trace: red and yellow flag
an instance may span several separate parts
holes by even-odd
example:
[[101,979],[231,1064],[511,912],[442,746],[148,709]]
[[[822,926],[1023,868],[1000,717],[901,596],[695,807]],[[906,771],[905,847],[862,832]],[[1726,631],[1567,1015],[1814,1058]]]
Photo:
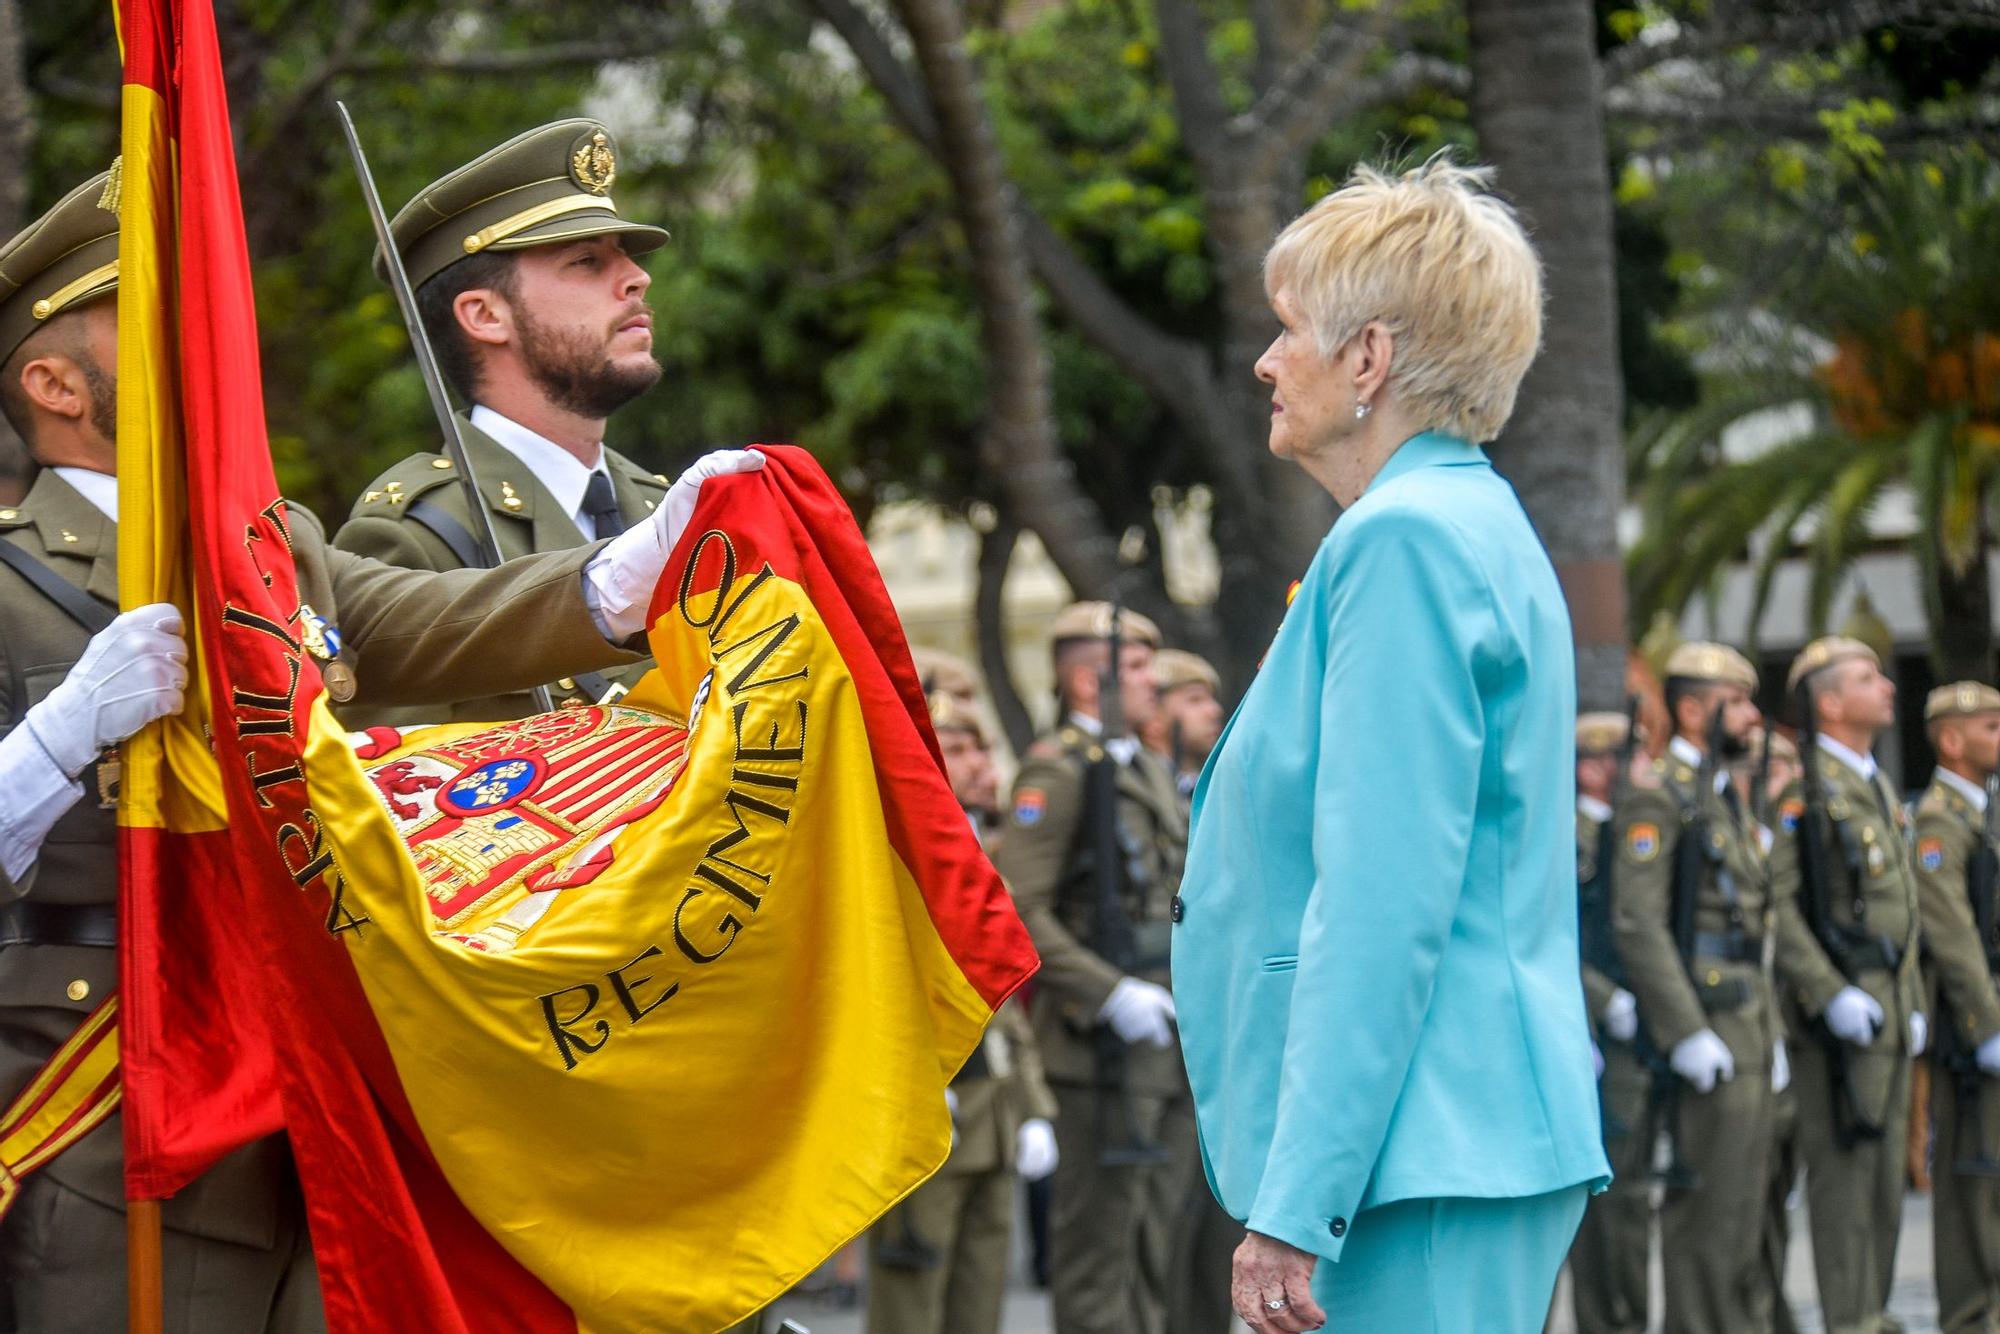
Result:
[[206,0],[123,0],[127,64],[121,308],[121,562],[127,603],[172,599],[188,610],[195,675],[189,713],[128,750],[123,1002],[129,1164],[134,1194],[165,1193],[235,1143],[282,1123],[300,1165],[331,1326],[337,1330],[719,1330],[776,1297],[935,1170],[950,1146],[944,1090],[997,1006],[1035,967],[1024,929],[950,794],[898,622],[853,519],[809,455],[774,446],[762,472],[711,480],[654,598],[650,643],[660,667],[620,703],[502,724],[346,734],[327,709],[299,607],[291,520],[277,495],[262,426],[251,296],[213,26]]

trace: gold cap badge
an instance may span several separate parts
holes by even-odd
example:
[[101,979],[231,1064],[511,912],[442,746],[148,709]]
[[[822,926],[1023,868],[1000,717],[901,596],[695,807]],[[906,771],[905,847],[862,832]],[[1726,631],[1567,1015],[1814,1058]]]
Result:
[[601,129],[595,131],[577,146],[571,157],[571,174],[580,186],[589,193],[600,196],[607,193],[616,177],[616,164],[615,155],[606,134]]

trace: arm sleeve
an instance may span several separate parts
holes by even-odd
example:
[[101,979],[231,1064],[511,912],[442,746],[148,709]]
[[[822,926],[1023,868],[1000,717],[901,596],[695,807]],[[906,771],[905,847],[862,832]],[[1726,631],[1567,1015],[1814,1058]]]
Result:
[[1062,918],[1060,897],[1084,811],[1085,790],[1078,760],[1063,754],[1038,755],[1031,751],[1016,780],[1010,826],[996,853],[995,864],[1015,896],[1017,908],[1043,961],[1035,982],[1075,1008],[1086,1021],[1093,1020],[1123,974],[1071,932]]
[[19,725],[0,738],[0,818],[0,903],[19,898],[28,893],[41,846],[56,821],[83,795],[83,786],[63,773],[27,725]]
[[1488,580],[1462,539],[1446,521],[1422,511],[1392,507],[1355,520],[1329,570],[1327,672],[1322,688],[1312,847],[1314,881],[1302,923],[1274,1132],[1261,1186],[1247,1216],[1249,1228],[1336,1261],[1343,1242],[1328,1226],[1332,1218],[1353,1218],[1376,1163],[1430,1003],[1438,965],[1464,890],[1487,735],[1481,676],[1497,659],[1500,631]]
[[[2000,1003],[1978,934],[1967,889],[1967,857],[1976,845],[1948,815],[1926,813],[1917,818],[1918,859],[1917,876],[1923,936],[1930,955],[1931,969],[1964,1037],[1976,1044],[2000,1031]],[[1935,844],[1937,867],[1929,867],[1921,860]]]
[[1807,921],[1801,899],[1801,880],[1798,842],[1803,830],[1802,816],[1797,815],[1803,789],[1795,782],[1780,799],[1781,817],[1771,852],[1771,887],[1777,914],[1776,966],[1783,985],[1791,988],[1808,1016],[1818,1016],[1847,982],[1826,954]]
[[1708,1024],[1672,935],[1670,924],[1675,860],[1682,831],[1677,805],[1662,791],[1642,791],[1631,795],[1618,811],[1612,905],[1615,943],[1654,1043],[1665,1052]]
[[1601,1029],[1604,1013],[1617,989],[1616,984],[1599,969],[1585,964],[1581,970],[1588,1017],[1594,1033]]

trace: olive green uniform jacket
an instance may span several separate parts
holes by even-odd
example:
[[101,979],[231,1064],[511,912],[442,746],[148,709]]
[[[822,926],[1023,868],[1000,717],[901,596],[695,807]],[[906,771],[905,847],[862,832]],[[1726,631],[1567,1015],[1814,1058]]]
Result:
[[[334,539],[335,547],[408,569],[444,571],[466,568],[450,543],[424,521],[434,507],[467,534],[474,532],[472,514],[458,470],[441,454],[417,453],[399,462],[369,484]],[[587,543],[572,518],[515,455],[460,417],[460,428],[503,558],[571,550]],[[356,702],[340,712],[349,723],[401,725],[428,723],[511,720],[534,712],[526,691],[461,700],[448,708],[386,710]],[[663,500],[669,481],[607,448],[603,458],[627,526],[645,521]],[[553,703],[595,702],[598,697],[566,673],[547,680]],[[599,676],[629,689],[652,664],[650,659],[638,658]]]
[[[341,629],[363,701],[402,704],[502,691],[567,672],[633,662],[634,656],[608,645],[594,625],[581,593],[581,570],[595,546],[512,564],[500,570],[437,576],[400,570],[327,547],[316,519],[293,508],[292,529],[302,599]],[[17,944],[0,949],[0,1106],[15,1097],[53,1052],[118,984],[116,950],[89,946]],[[43,470],[20,506],[0,511],[0,538],[21,548],[112,609],[117,604],[116,526],[52,470]],[[67,675],[91,638],[81,625],[9,567],[0,566],[0,734],[10,730]],[[240,1150],[166,1204],[165,1223],[173,1229],[251,1246],[272,1246],[289,1182],[284,1145],[275,1138]],[[118,885],[115,812],[99,804],[96,776],[84,774],[85,795],[54,824],[34,865],[17,880],[0,871],[0,904],[116,905]],[[96,1203],[123,1210],[122,1125],[116,1114],[40,1171]],[[103,1261],[122,1270],[122,1255]]]
[[[2000,1157],[2000,1078],[1979,1074],[1977,1098],[1965,1098],[1953,1068],[1937,1068],[1931,1078],[1934,1141],[1933,1258],[1941,1328],[1949,1333],[2000,1329],[2000,1180],[1956,1170],[1960,1162]],[[2000,1000],[1986,952],[2000,942],[1980,940],[1968,890],[1968,873],[1985,832],[1984,815],[1944,780],[1935,777],[1915,808],[1916,862],[1935,1043],[1954,1041],[1965,1058],[2000,1029]]]

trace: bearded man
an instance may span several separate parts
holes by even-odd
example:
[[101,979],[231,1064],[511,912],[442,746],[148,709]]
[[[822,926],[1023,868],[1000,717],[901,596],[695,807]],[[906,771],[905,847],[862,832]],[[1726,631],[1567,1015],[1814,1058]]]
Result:
[[[461,433],[503,558],[566,549],[622,532],[662,505],[669,481],[605,446],[607,418],[656,383],[663,372],[653,353],[652,313],[644,298],[651,279],[635,260],[667,242],[665,230],[620,218],[609,194],[618,166],[616,143],[602,123],[572,118],[530,130],[431,183],[397,213],[390,230],[416,292],[420,315],[444,376],[469,410],[460,417]],[[334,541],[341,548],[408,568],[446,570],[481,565],[473,535],[478,529],[456,467],[446,454],[418,452],[371,481]],[[349,722],[386,723],[504,720],[532,712],[527,692],[464,702],[450,710],[374,712]],[[645,659],[629,667],[547,683],[555,702],[594,702],[635,682],[652,663]]]

